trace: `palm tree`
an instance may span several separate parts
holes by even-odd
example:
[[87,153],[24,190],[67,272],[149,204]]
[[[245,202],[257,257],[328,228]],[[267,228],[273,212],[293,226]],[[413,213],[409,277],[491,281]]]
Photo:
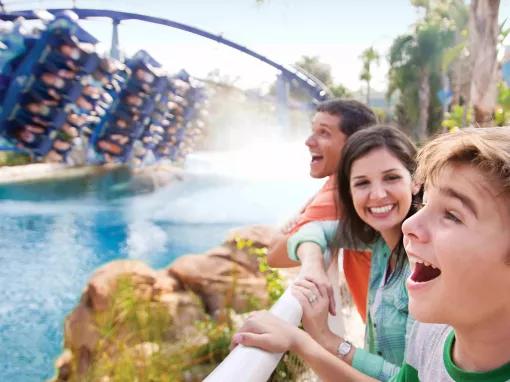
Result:
[[424,141],[427,136],[429,121],[429,115],[432,99],[437,105],[437,100],[431,97],[438,91],[441,75],[441,58],[445,47],[450,45],[453,37],[451,31],[443,28],[440,23],[430,21],[421,23],[417,25],[414,33],[402,36],[395,40],[390,50],[390,74],[390,86],[388,92],[390,96],[399,89],[400,93],[401,112],[407,113],[408,123],[415,124],[414,134],[419,141]]
[[360,80],[366,81],[367,85],[367,89],[366,100],[367,105],[370,105],[370,82],[372,78],[371,69],[371,65],[374,61],[374,63],[379,64],[379,59],[380,57],[377,51],[371,46],[362,52],[360,56],[361,60],[362,60],[363,64],[362,70],[360,74]]
[[491,120],[496,105],[497,91],[497,46],[499,30],[498,17],[500,0],[471,0],[469,24],[469,38],[470,54],[472,62],[472,77],[470,94],[475,116],[475,120],[479,126],[487,126]]

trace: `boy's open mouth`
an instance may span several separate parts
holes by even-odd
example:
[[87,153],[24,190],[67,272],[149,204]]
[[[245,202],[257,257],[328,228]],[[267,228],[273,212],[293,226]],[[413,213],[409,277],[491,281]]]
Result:
[[424,262],[419,262],[419,261],[415,263],[414,271],[411,276],[411,280],[415,282],[421,282],[419,283],[430,281],[436,278],[441,274],[441,270],[431,264]]

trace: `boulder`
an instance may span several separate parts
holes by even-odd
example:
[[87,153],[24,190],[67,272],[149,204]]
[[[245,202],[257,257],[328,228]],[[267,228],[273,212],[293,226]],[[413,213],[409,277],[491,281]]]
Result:
[[232,243],[237,238],[241,238],[245,240],[250,240],[253,244],[254,247],[260,248],[264,247],[268,247],[274,235],[277,233],[277,229],[273,226],[265,225],[252,225],[231,229],[227,234],[226,243]]
[[65,347],[76,354],[82,348],[86,348],[92,351],[96,348],[97,342],[99,339],[99,334],[95,324],[92,310],[81,302],[71,313],[66,319],[64,325],[64,331]]
[[88,282],[79,304],[66,319],[64,325],[64,339],[65,351],[57,360],[57,374],[56,381],[65,381],[71,379],[72,370],[76,370],[79,376],[86,373],[95,357],[100,337],[98,322],[103,321],[102,313],[108,309],[119,278],[123,276],[129,276],[133,286],[134,293],[145,301],[159,302],[167,311],[172,323],[169,329],[169,337],[176,338],[190,334],[194,329],[194,321],[205,319],[205,312],[201,300],[189,290],[184,290],[180,282],[163,270],[158,271],[154,270],[142,262],[133,260],[122,260],[109,263],[98,269]]
[[168,274],[179,280],[181,284],[190,289],[201,297],[207,312],[215,315],[219,309],[232,308],[236,311],[241,312],[253,307],[255,301],[266,305],[268,298],[265,285],[265,279],[258,269],[257,257],[235,249],[224,246],[212,250],[202,255],[188,255],[178,258],[168,269]]
[[165,273],[154,270],[141,261],[133,260],[120,260],[113,261],[99,268],[93,275],[89,281],[82,297],[93,311],[104,311],[108,306],[109,298],[116,286],[117,279],[122,275],[131,275],[134,283],[141,288],[143,284],[149,287],[143,289],[160,293],[163,291],[172,291],[179,288],[178,282],[174,279],[168,277]]

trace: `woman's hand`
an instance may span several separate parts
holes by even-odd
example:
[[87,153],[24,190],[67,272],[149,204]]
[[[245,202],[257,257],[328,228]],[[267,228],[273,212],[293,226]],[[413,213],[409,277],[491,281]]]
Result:
[[302,279],[295,282],[292,287],[292,293],[298,300],[303,310],[303,314],[302,321],[305,331],[309,333],[313,339],[322,344],[326,338],[330,336],[331,332],[328,326],[328,313],[329,301],[327,291],[323,284],[319,285],[311,279]]
[[298,328],[266,311],[259,311],[251,314],[236,334],[232,337],[232,345],[243,344],[241,345],[256,347],[271,352],[279,353],[294,349],[300,337],[306,334]]
[[[344,339],[338,336],[329,329],[328,320],[328,304],[329,306],[328,296],[325,287],[321,285],[317,285],[313,280],[307,279],[295,281],[292,287],[292,293],[298,299],[303,310],[302,323],[305,330],[313,339],[332,354],[336,356],[338,346]],[[352,351],[342,360],[351,365],[354,351]]]

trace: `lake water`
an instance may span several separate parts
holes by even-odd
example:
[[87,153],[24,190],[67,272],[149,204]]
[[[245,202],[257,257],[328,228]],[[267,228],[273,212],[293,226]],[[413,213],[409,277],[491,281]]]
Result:
[[189,157],[184,180],[153,192],[144,194],[115,192],[120,180],[103,182],[100,191],[73,197],[57,187],[43,189],[0,189],[0,369],[0,381],[25,382],[46,380],[54,374],[54,360],[62,350],[64,318],[76,304],[88,279],[97,267],[114,259],[141,259],[156,268],[166,267],[176,258],[184,254],[202,252],[221,243],[231,228],[252,223],[278,223],[294,212],[321,184],[307,177],[307,155],[303,144],[267,145],[263,148],[254,147],[235,152],[199,153]]

